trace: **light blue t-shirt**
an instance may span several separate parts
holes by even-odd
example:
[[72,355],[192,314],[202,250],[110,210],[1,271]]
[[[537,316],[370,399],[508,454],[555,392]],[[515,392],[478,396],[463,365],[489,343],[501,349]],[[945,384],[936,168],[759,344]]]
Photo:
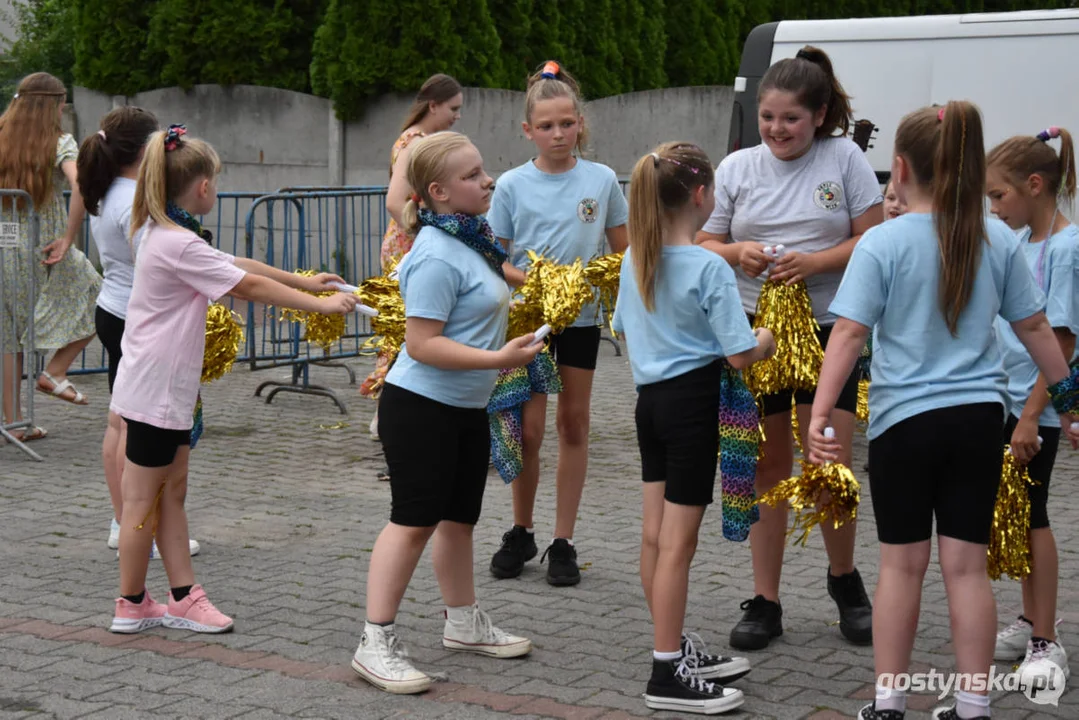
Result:
[[[504,279],[495,272],[478,252],[441,230],[426,225],[417,235],[412,249],[399,266],[398,271],[406,316],[444,321],[443,336],[462,344],[486,350],[497,350],[506,343],[510,291]],[[497,370],[448,370],[421,363],[410,357],[406,342],[386,378],[386,382],[450,406],[469,408],[485,408],[497,379]]]
[[621,269],[620,283],[613,324],[615,331],[625,334],[633,377],[636,385],[647,385],[676,377],[709,364],[720,358],[737,354],[756,347],[758,343],[742,307],[735,275],[728,263],[716,254],[698,246],[664,246],[656,277],[653,312],[648,312],[639,292],[630,250],[626,250]]
[[[529,266],[528,249],[539,253],[560,264],[570,264],[579,258],[584,264],[607,252],[605,230],[627,224],[628,205],[613,170],[604,165],[579,158],[572,169],[564,173],[550,174],[539,170],[532,160],[499,176],[487,218],[497,238],[510,240],[510,261],[517,268],[527,270]],[[598,304],[593,303],[584,306],[573,327],[592,327],[603,323]]]
[[[1074,334],[1079,334],[1079,314],[1076,275],[1079,270],[1079,227],[1071,225],[1043,242],[1030,243],[1030,230],[1026,229],[1018,235],[1022,251],[1036,280],[1041,276],[1041,288],[1047,296],[1045,313],[1052,328],[1066,328]],[[1036,384],[1039,372],[1030,355],[1008,323],[999,316],[996,322],[998,337],[1003,355],[1003,364],[1008,377],[1009,410],[1014,416],[1019,417]],[[1059,416],[1049,404],[1038,420],[1039,426],[1060,427]]]
[[869,229],[856,246],[829,312],[874,329],[869,400],[870,419],[867,437],[872,440],[898,422],[931,410],[954,406],[991,402],[1006,405],[1007,381],[993,324],[998,314],[1010,322],[1026,318],[1044,309],[1046,297],[1037,287],[1021,251],[1018,238],[1004,223],[991,217],[986,219],[988,242],[984,243],[969,302],[959,317],[956,338],[949,331],[939,301],[940,257],[932,215],[910,213]]

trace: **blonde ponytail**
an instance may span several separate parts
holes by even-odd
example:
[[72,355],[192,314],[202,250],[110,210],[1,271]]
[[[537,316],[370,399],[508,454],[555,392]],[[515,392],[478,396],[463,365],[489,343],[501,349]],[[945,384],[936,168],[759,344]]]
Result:
[[[147,142],[144,158],[140,168],[132,210],[131,238],[150,220],[161,226],[176,226],[167,216],[167,204],[188,191],[195,182],[206,179],[213,179],[221,170],[221,162],[215,150],[207,143],[199,139],[173,135],[169,137],[169,131],[159,131],[152,134]],[[172,144],[172,149],[165,148],[167,138]]]
[[168,199],[166,183],[166,153],[164,137],[165,131],[157,131],[150,136],[139,171],[131,218],[131,237],[135,238],[136,233],[151,219],[162,226],[171,224],[167,217],[166,208]]
[[635,275],[639,294],[647,311],[652,313],[655,308],[655,287],[662,253],[664,225],[673,214],[683,209],[698,188],[711,188],[714,178],[712,166],[706,154],[695,145],[675,142],[663,144],[637,162],[632,173],[630,187],[628,232]]
[[411,236],[415,236],[418,232],[420,228],[419,217],[419,204],[414,198],[410,197],[404,206],[401,212],[403,229]]

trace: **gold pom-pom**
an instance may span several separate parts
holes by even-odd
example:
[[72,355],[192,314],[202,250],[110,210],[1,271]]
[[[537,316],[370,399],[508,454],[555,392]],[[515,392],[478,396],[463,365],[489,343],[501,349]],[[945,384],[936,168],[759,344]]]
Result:
[[805,283],[801,281],[791,285],[775,281],[764,282],[758,300],[755,315],[754,328],[768,328],[773,334],[776,344],[776,351],[772,358],[755,363],[745,372],[747,384],[756,395],[773,394],[783,390],[812,390],[817,384],[823,359],[823,349],[816,334],[819,329]]
[[405,332],[405,309],[398,279],[393,273],[394,267],[389,265],[382,275],[369,278],[360,284],[357,294],[361,303],[378,310],[378,315],[370,319],[373,336],[363,345],[367,349],[377,350],[391,358],[396,356],[404,342]]
[[805,546],[813,527],[830,520],[836,528],[856,519],[858,506],[860,502],[860,485],[849,468],[839,463],[830,463],[823,465],[815,465],[802,460],[802,474],[783,481],[760,497],[759,502],[775,507],[786,501],[795,512],[794,522],[788,531],[788,537],[800,533],[793,543]]
[[866,379],[861,379],[858,384],[858,391],[856,413],[856,417],[859,422],[866,424],[869,422],[869,412],[868,397],[870,381]]
[[1005,574],[1016,580],[1022,580],[1030,574],[1032,559],[1029,534],[1030,530],[1030,503],[1028,485],[1034,484],[1025,466],[1020,465],[1007,446],[1004,452],[1003,469],[995,506],[987,557],[987,568],[990,579],[997,580]]
[[[609,325],[613,323],[614,312],[619,288],[623,253],[613,253],[593,259],[584,269],[585,279],[593,286]],[[612,325],[611,334],[615,335]]]
[[204,359],[201,377],[201,383],[208,383],[220,378],[231,370],[244,339],[244,333],[240,316],[223,305],[216,303],[209,305],[206,322]]
[[[289,308],[283,308],[280,317],[281,321],[296,322],[304,325],[304,336],[308,342],[322,347],[327,353],[335,343],[339,342],[346,329],[346,318],[342,315],[327,315],[319,313],[307,312]],[[326,297],[334,295],[337,291],[333,290],[314,292],[302,290],[300,291],[318,297]],[[295,274],[304,277],[312,277],[319,273],[314,270],[297,270]]]
[[509,322],[508,337],[515,338],[535,331],[543,324],[550,325],[554,334],[562,332],[576,320],[585,304],[591,302],[594,296],[585,277],[584,269],[579,259],[568,265],[559,265],[534,252],[529,251],[530,266],[524,283],[515,293],[511,307]]

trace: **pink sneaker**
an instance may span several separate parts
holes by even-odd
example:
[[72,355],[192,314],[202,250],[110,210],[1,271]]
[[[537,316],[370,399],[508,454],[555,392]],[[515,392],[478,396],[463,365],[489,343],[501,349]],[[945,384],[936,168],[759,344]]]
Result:
[[117,598],[114,618],[109,631],[116,633],[133,634],[149,628],[161,626],[167,613],[167,605],[154,601],[147,591],[141,604],[135,604],[123,598]]
[[183,629],[204,633],[224,633],[233,629],[233,620],[217,610],[208,599],[201,585],[194,585],[187,597],[178,602],[173,599],[170,591],[168,607],[161,622],[166,628]]

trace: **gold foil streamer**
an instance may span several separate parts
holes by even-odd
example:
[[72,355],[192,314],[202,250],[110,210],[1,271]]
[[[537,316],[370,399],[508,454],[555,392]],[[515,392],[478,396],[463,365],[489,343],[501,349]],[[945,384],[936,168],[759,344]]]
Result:
[[768,395],[784,390],[811,390],[817,386],[823,357],[823,350],[816,333],[820,329],[814,318],[812,306],[804,280],[791,285],[775,281],[766,281],[763,286],[756,307],[754,328],[768,328],[773,334],[776,344],[776,352],[771,358],[753,364],[745,372],[747,384],[756,395]]
[[386,354],[392,363],[404,342],[405,332],[405,310],[398,280],[393,275],[394,265],[388,265],[382,275],[369,278],[360,284],[357,295],[361,303],[378,310],[378,315],[370,319],[373,336],[364,343],[364,349],[377,351]]
[[515,338],[534,332],[543,324],[549,324],[554,334],[562,332],[576,320],[585,304],[592,302],[594,295],[585,276],[584,268],[579,259],[568,265],[557,264],[532,251],[528,251],[530,266],[526,274],[526,282],[515,292],[510,311],[508,337]]
[[208,383],[220,378],[231,370],[245,337],[240,316],[223,305],[215,303],[209,306],[206,323],[204,360],[202,369],[201,382]]
[[856,411],[856,417],[859,422],[867,424],[869,421],[869,412],[868,397],[870,381],[865,379],[861,379],[858,384],[857,406]]
[[847,522],[855,520],[860,499],[860,485],[849,468],[839,463],[817,465],[801,460],[802,474],[783,481],[760,497],[759,502],[777,507],[785,500],[795,512],[795,518],[787,533],[788,537],[800,533],[793,543],[805,546],[813,527],[830,520],[837,529]]
[[[280,317],[281,321],[298,322],[304,324],[304,336],[308,342],[322,347],[327,353],[333,345],[340,341],[346,330],[346,317],[342,315],[328,315],[320,313],[309,312],[288,308],[283,308]],[[316,297],[328,297],[335,294],[338,290],[331,290],[315,292],[300,290]],[[314,270],[297,270],[295,274],[304,277],[312,277],[319,273]]]
[[623,259],[623,253],[613,253],[593,259],[584,269],[585,279],[593,286],[604,313],[613,336],[617,336],[613,328],[613,319],[620,281],[621,267]]
[[996,501],[987,554],[987,571],[991,579],[999,580],[1003,574],[1020,581],[1031,573],[1032,554],[1030,544],[1030,503],[1028,485],[1034,485],[1026,468],[1018,463],[1007,446],[1004,451],[1003,470]]

